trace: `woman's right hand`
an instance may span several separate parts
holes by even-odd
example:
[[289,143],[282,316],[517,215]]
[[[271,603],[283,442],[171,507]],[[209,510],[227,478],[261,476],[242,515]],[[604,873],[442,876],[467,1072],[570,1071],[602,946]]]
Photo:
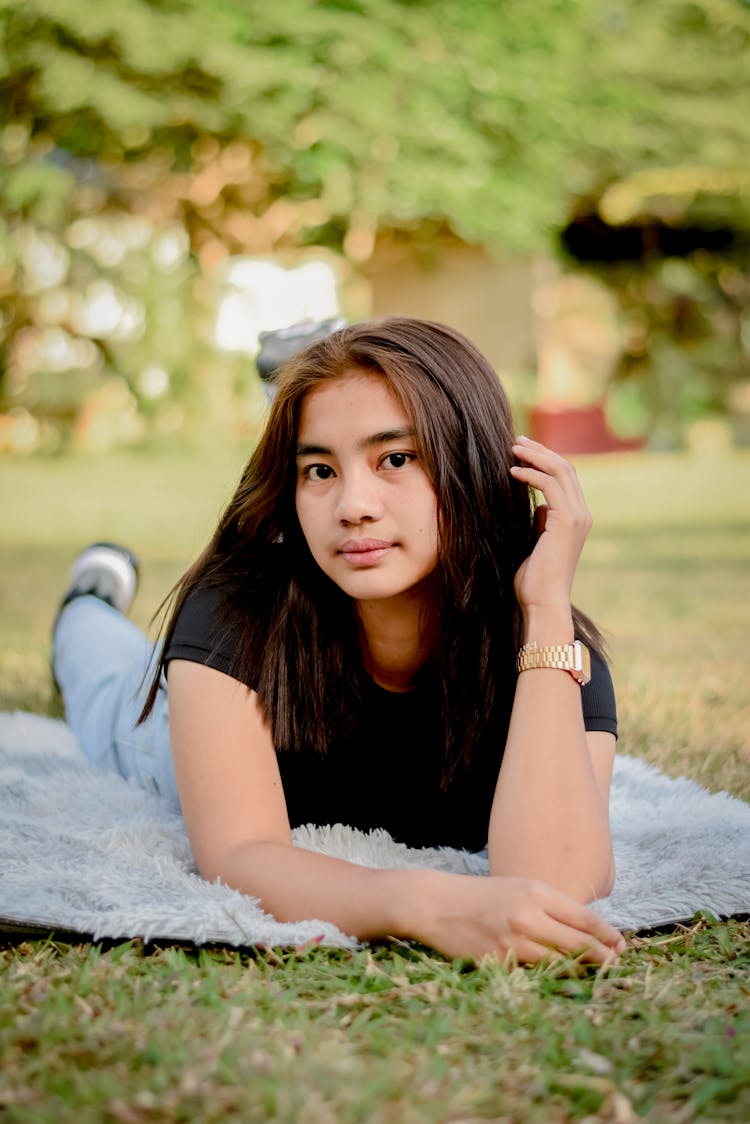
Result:
[[175,659],[169,669],[169,700],[171,743],[183,815],[200,872],[210,881],[220,877],[226,884],[260,899],[265,909],[282,921],[322,917],[362,939],[392,935],[414,938],[452,957],[513,956],[520,962],[534,962],[561,952],[582,955],[598,964],[615,958],[625,945],[619,933],[582,905],[544,883],[521,877],[501,876],[475,877],[428,870],[374,870],[292,846],[290,827],[274,744],[254,693],[214,668]]
[[493,955],[503,960],[510,956],[519,962],[533,963],[564,954],[576,956],[593,963],[613,963],[627,945],[618,930],[583,905],[543,882],[521,877],[455,875],[427,870],[420,882],[420,891],[411,901],[404,924],[404,933],[452,958]]

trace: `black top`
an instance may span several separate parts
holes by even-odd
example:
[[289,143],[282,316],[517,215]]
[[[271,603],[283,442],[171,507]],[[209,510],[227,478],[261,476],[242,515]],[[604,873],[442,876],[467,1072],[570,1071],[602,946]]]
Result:
[[[404,693],[389,692],[370,681],[356,728],[347,744],[332,746],[325,755],[306,749],[278,752],[278,761],[291,825],[343,823],[364,830],[383,827],[399,841],[415,847],[445,845],[476,851],[486,846],[490,811],[504,747],[501,743],[493,755],[484,754],[453,779],[447,791],[440,790],[443,761],[438,685],[427,676],[414,690]],[[223,597],[218,590],[198,590],[189,597],[177,620],[164,658],[194,661],[232,675],[233,663],[232,633],[222,615]],[[607,665],[592,652],[592,679],[581,691],[585,730],[618,733],[614,691]]]

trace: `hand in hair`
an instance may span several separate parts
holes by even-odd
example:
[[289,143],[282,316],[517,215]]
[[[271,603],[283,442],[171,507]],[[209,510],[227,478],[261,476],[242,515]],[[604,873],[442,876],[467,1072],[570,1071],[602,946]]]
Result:
[[411,936],[451,957],[481,957],[489,955],[530,963],[570,954],[593,963],[612,963],[626,947],[624,939],[615,928],[581,904],[543,882],[519,877],[476,877],[429,872],[426,879],[427,896],[417,898],[416,914],[412,903],[407,930]]
[[537,542],[532,552],[519,568],[515,578],[515,592],[524,614],[534,611],[557,612],[570,609],[571,593],[576,567],[592,522],[575,470],[567,460],[539,443],[524,437],[518,437],[512,451],[521,464],[510,469],[514,477],[540,491],[546,501],[536,511]]

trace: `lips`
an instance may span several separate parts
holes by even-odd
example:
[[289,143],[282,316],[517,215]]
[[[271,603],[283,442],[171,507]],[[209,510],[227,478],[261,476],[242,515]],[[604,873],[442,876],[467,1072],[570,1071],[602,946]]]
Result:
[[394,542],[375,539],[362,539],[360,540],[347,540],[338,549],[338,553],[351,565],[360,566],[373,564],[385,557],[389,550],[393,548]]
[[368,552],[390,547],[394,544],[389,541],[373,539],[362,539],[360,540],[348,540],[339,547],[340,553],[351,553]]

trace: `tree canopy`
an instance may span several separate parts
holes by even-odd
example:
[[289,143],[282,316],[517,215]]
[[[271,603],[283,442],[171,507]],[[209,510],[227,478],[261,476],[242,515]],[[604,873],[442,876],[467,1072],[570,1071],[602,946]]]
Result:
[[[272,235],[347,247],[351,257],[365,256],[372,231],[385,228],[412,230],[425,223],[443,225],[465,239],[502,249],[539,248],[562,226],[577,200],[597,197],[608,186],[645,169],[678,169],[685,164],[732,173],[731,199],[746,198],[750,119],[742,94],[750,72],[750,6],[742,0],[510,0],[247,0],[123,0],[112,6],[75,0],[2,0],[0,78],[3,97],[6,207],[53,209],[72,179],[96,179],[97,168],[116,183],[154,188],[192,172],[193,181],[173,183],[168,192],[198,229],[215,229],[239,245],[253,245],[253,217],[262,216],[277,199],[287,201],[273,215]],[[717,190],[702,190],[698,187],[675,203],[668,178],[654,193],[672,198],[671,208],[716,207]]]
[[[746,94],[750,72],[750,3],[746,0],[374,0],[121,0],[116,5],[70,0],[0,0],[0,388],[5,421],[15,426],[10,446],[36,447],[77,425],[96,435],[105,413],[123,440],[150,417],[157,433],[175,432],[187,410],[200,417],[237,400],[238,363],[213,351],[210,323],[217,302],[208,267],[230,254],[263,255],[314,244],[342,253],[356,266],[368,260],[379,232],[427,242],[444,231],[498,253],[550,252],[570,218],[598,212],[603,223],[638,223],[642,215],[663,223],[750,230],[750,119]],[[695,355],[694,412],[726,403],[725,380],[746,378],[745,319],[750,300],[741,262],[728,271],[713,258],[707,267],[660,275],[658,261],[640,286],[609,271],[630,321],[652,325],[634,332],[633,369],[644,367],[644,383],[664,386],[654,417],[678,401],[687,352]],[[656,291],[666,295],[658,322],[645,315]],[[709,363],[695,345],[706,338],[721,345]],[[711,308],[699,323],[684,312],[700,303]],[[666,336],[664,371],[661,382],[654,356]]]

